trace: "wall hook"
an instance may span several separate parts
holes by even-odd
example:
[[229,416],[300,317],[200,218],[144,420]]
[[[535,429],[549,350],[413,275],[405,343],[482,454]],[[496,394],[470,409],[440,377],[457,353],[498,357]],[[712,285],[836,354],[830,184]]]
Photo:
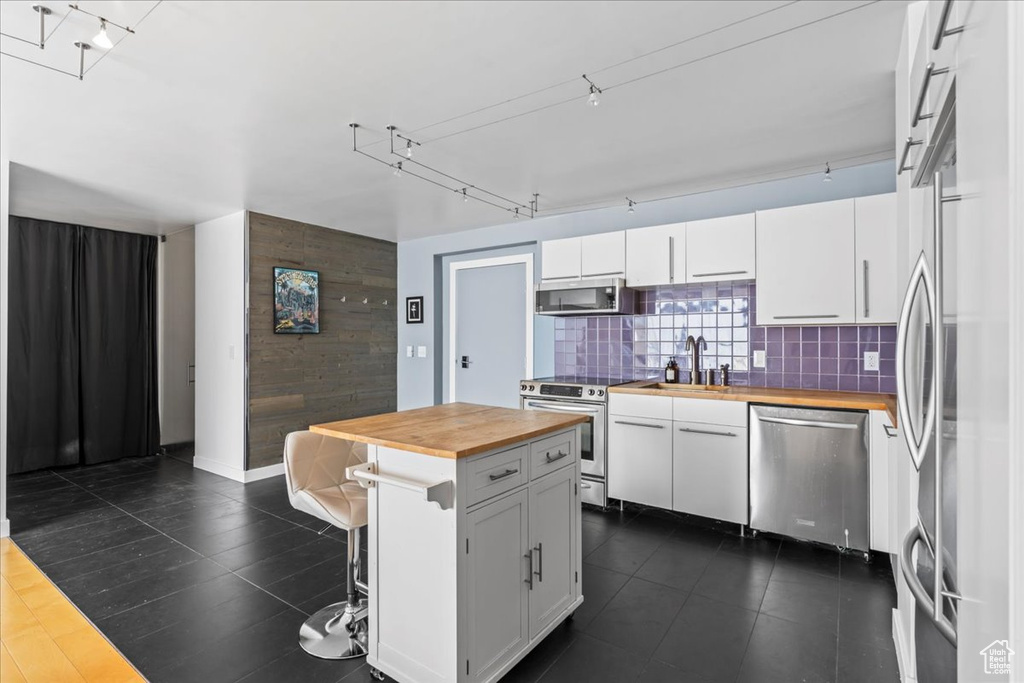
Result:
[[388,306],[388,301],[386,298],[383,302],[384,307],[385,306]]
[[340,299],[340,302],[346,302],[347,297],[346,296],[342,296]]
[[368,303],[368,299],[367,298],[363,298],[362,302],[363,304],[367,304]]

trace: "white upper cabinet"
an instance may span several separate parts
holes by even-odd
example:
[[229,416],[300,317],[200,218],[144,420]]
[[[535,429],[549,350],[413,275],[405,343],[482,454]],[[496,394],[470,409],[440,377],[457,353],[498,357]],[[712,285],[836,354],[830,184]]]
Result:
[[897,220],[896,193],[856,198],[855,203],[856,257],[856,318],[858,323],[893,324],[897,321],[897,261],[896,254]]
[[541,245],[541,266],[542,280],[562,280],[579,279],[581,275],[581,249],[583,237],[575,237],[571,238],[543,241]]
[[755,277],[755,213],[746,214],[689,222],[686,226],[686,250],[685,261],[686,283],[751,279]]
[[624,277],[626,272],[626,235],[625,230],[586,236],[581,239],[581,273],[583,277]]
[[849,199],[756,212],[757,325],[814,325],[856,323],[855,279],[851,271],[855,255],[855,200]]
[[626,284],[630,287],[641,287],[684,282],[686,244],[685,223],[678,223],[631,230],[626,231]]

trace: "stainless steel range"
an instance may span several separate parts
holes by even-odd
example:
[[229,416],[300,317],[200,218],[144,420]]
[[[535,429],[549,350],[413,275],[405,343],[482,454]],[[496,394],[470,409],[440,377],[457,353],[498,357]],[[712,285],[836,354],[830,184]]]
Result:
[[582,425],[581,450],[582,475],[581,490],[583,502],[607,507],[606,471],[607,461],[607,413],[608,387],[628,381],[619,379],[570,377],[549,377],[521,381],[521,409],[587,415],[591,419]]

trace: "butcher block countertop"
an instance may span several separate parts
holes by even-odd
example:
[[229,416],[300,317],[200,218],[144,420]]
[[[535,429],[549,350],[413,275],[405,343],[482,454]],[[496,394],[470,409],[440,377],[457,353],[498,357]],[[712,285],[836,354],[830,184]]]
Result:
[[738,386],[702,388],[680,383],[672,385],[655,382],[650,379],[611,387],[609,393],[634,394],[751,402],[804,407],[864,410],[885,410],[894,427],[897,423],[896,397],[891,394],[868,393],[802,389],[771,388]]
[[438,457],[457,459],[474,455],[571,427],[587,421],[587,416],[558,414],[540,411],[527,411],[464,403],[451,403],[442,405],[309,426],[314,433]]

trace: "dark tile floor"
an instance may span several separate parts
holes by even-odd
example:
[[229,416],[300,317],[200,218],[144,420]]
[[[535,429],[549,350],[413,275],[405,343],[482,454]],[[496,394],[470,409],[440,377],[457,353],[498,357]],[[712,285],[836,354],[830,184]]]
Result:
[[[194,469],[180,459],[152,456],[102,465],[14,476],[9,479],[9,512],[14,540],[152,682],[371,681],[364,661],[332,662],[309,658],[297,645],[297,630],[308,614],[343,597],[344,533],[334,529],[319,535],[320,522],[289,507],[282,477],[243,485]],[[887,557],[875,557],[872,563],[792,541],[742,537],[652,510],[586,511],[583,532],[585,600],[572,621],[557,629],[504,679],[515,683],[713,681],[898,681],[890,624],[895,595]]]

